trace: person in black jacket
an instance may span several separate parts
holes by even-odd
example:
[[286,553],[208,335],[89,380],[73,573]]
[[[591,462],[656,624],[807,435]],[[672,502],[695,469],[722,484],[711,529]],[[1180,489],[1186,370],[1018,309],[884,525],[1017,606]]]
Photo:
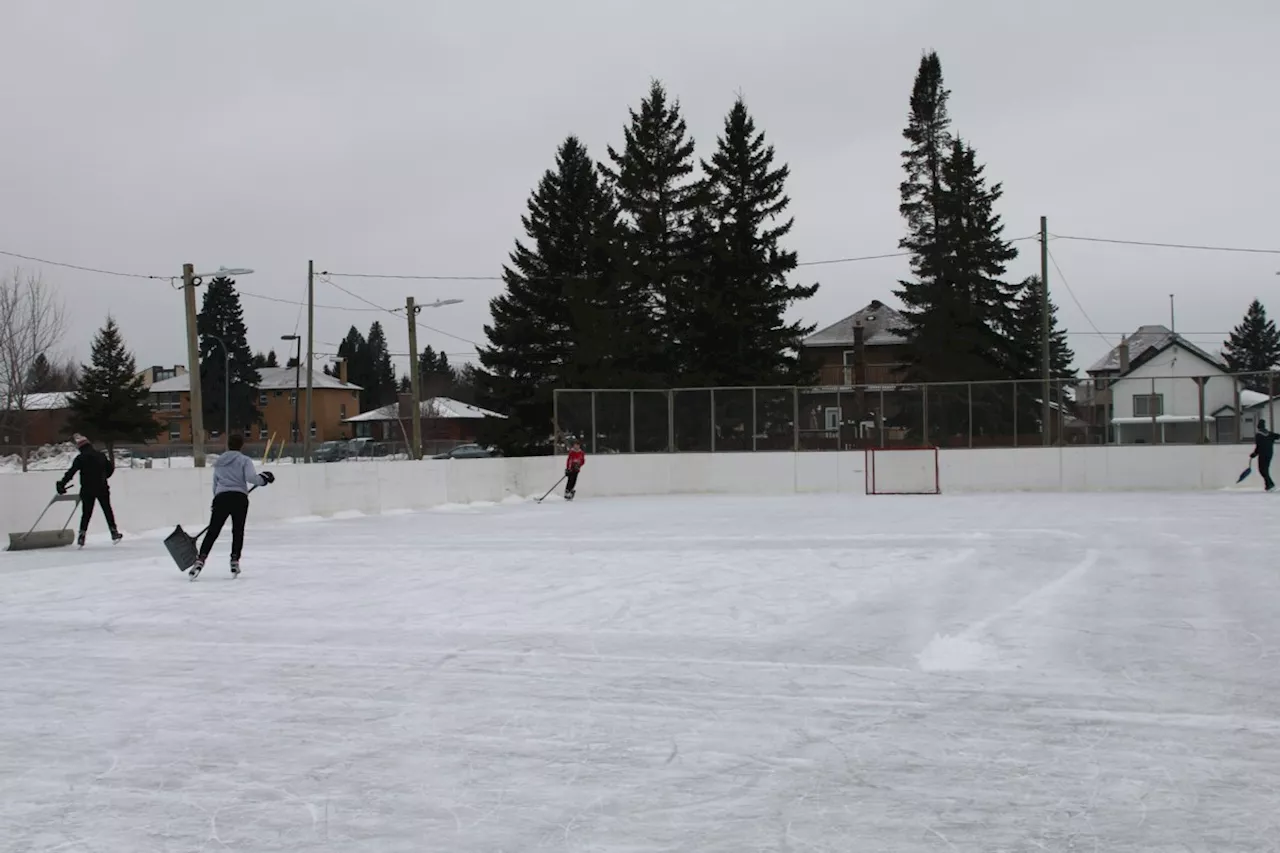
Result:
[[1269,470],[1273,456],[1275,444],[1280,435],[1268,430],[1265,421],[1260,419],[1255,432],[1255,448],[1249,459],[1257,458],[1258,462],[1258,470],[1264,481],[1266,490],[1271,491],[1276,487],[1270,475]]
[[84,547],[88,525],[93,514],[95,502],[100,505],[110,530],[113,543],[121,540],[110,500],[110,488],[108,482],[114,472],[114,462],[111,457],[97,450],[85,436],[77,434],[72,437],[80,450],[71,467],[56,485],[58,494],[65,494],[70,481],[78,472],[80,480],[80,493],[82,509],[78,540],[78,546]]

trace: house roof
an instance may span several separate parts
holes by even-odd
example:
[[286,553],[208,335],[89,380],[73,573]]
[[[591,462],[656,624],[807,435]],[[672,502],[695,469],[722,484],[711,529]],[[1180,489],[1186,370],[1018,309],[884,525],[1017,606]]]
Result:
[[907,322],[901,313],[876,299],[865,307],[833,324],[814,333],[802,340],[801,347],[851,346],[855,343],[854,328],[860,324],[864,330],[864,346],[879,346],[906,343]]
[[[507,418],[504,415],[447,397],[434,397],[420,402],[421,417],[439,419],[458,419]],[[394,403],[345,419],[344,423],[379,422],[395,421],[399,419],[399,405]]]
[[[69,408],[70,393],[64,392],[43,392],[26,394],[22,402],[23,411],[55,411]],[[0,406],[3,406],[3,397],[0,397]]]
[[[300,373],[294,368],[265,368],[257,368],[261,379],[257,386],[259,390],[292,390],[296,388],[306,389],[306,375]],[[188,392],[190,388],[190,373],[157,382],[152,384],[148,390],[152,393],[165,393]],[[350,383],[343,383],[336,377],[312,371],[312,384],[314,389],[346,390],[350,391],[361,390],[361,386]]]
[[[1226,369],[1225,362],[1219,357],[1212,355],[1183,338],[1163,325],[1154,324],[1140,326],[1138,330],[1126,338],[1129,350],[1130,371],[1172,346],[1176,345],[1220,369]],[[1120,369],[1120,352],[1118,344],[1105,356],[1089,367],[1086,372],[1090,374],[1103,373],[1118,373]]]

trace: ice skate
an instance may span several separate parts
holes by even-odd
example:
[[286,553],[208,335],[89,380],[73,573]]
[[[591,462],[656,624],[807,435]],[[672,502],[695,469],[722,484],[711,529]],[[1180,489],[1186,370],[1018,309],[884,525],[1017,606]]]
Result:
[[188,571],[189,578],[194,581],[198,577],[204,566],[204,559],[199,557]]
[[115,544],[122,540],[123,536],[118,530],[113,529],[111,532],[112,543]]
[[238,577],[240,573],[240,564],[238,559],[232,559],[230,562],[230,571],[233,577]]
[[77,538],[77,544],[79,548],[84,548],[86,541],[86,531],[80,531]]

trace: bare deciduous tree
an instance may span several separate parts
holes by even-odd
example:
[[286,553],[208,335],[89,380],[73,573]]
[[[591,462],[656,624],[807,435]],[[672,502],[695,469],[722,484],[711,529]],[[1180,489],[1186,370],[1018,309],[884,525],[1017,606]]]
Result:
[[0,278],[0,433],[17,438],[17,444],[22,448],[23,470],[26,471],[27,403],[32,390],[31,378],[40,359],[48,361],[65,333],[65,315],[62,303],[38,273],[26,273],[19,268]]

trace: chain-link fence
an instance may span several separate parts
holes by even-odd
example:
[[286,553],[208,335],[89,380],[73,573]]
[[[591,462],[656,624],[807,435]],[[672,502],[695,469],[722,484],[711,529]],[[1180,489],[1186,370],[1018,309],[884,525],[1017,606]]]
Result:
[[1050,445],[1178,444],[1249,442],[1263,422],[1274,427],[1278,373],[1227,375],[1162,375],[1060,379],[849,386],[684,388],[663,390],[559,389],[555,392],[555,420],[561,448],[576,439],[591,453],[630,453],[834,450],[926,445],[948,448],[1032,447]]

